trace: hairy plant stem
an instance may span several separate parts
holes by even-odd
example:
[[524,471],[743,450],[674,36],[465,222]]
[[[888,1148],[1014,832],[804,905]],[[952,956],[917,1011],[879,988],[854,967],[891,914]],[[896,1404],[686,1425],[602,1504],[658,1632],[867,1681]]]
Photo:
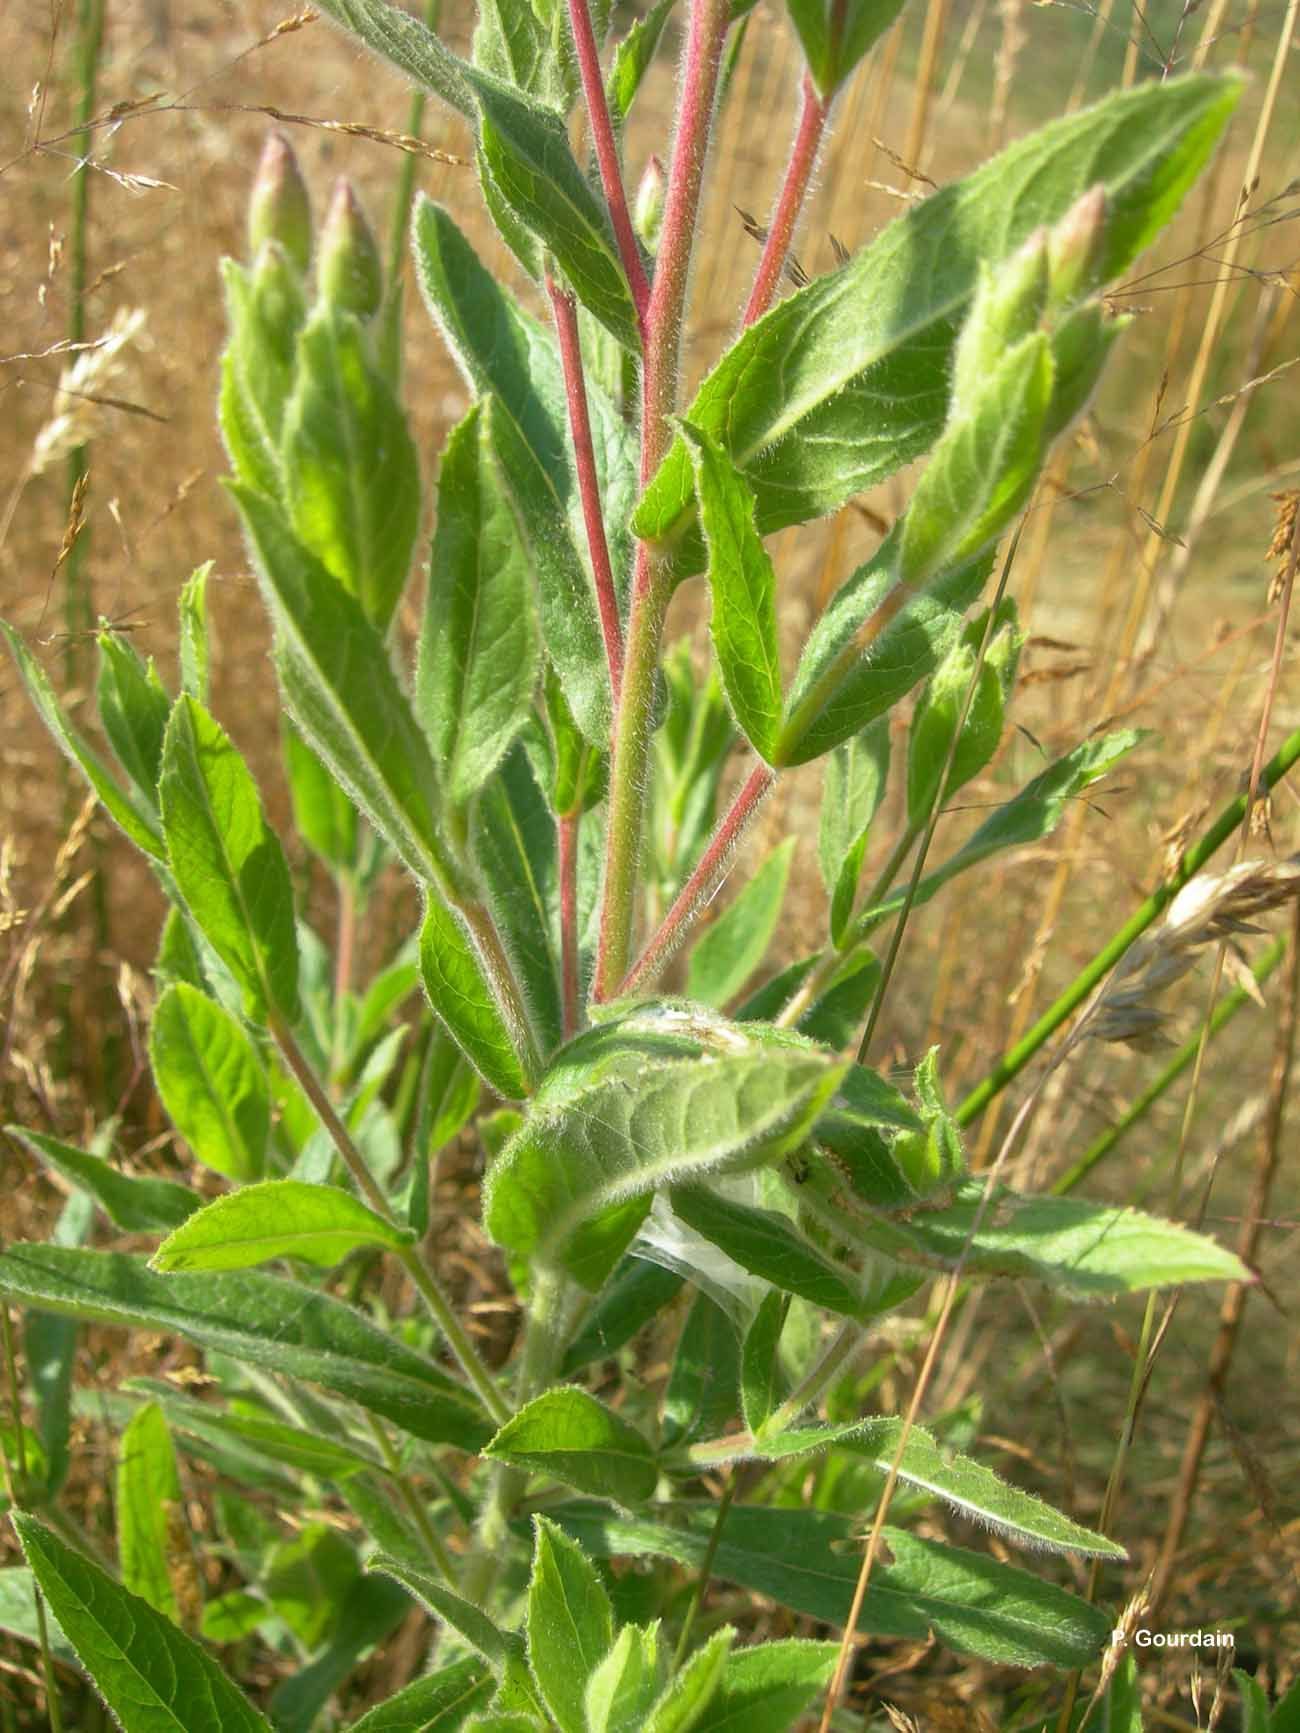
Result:
[[557,817],[557,834],[563,1021],[563,1033],[566,1040],[577,1034],[580,1018],[577,883],[578,846],[581,811]]
[[[621,622],[603,518],[574,296],[560,287],[548,271],[545,282],[554,317],[562,365],[575,465],[613,699],[618,704],[623,672],[623,647]],[[581,6],[584,0],[573,0],[574,5]]]
[[457,1578],[455,1562],[431,1523],[425,1504],[403,1470],[399,1456],[382,1422],[372,1413],[367,1412],[365,1418],[380,1450],[389,1477],[406,1507],[437,1570],[450,1587],[456,1587]]
[[[640,471],[643,486],[652,477],[666,450],[677,397],[680,351],[692,253],[723,47],[730,20],[729,0],[692,0],[659,249],[646,317]],[[667,562],[642,542],[637,548],[624,676],[614,724],[606,863],[595,987],[596,998],[611,997],[628,971],[631,953],[637,880],[647,794],[656,670],[672,581]]]
[[568,0],[568,10],[593,144],[608,209],[644,343],[651,292],[627,202],[617,141],[608,107],[598,48],[586,0]]
[[[528,1307],[514,1397],[516,1411],[550,1385],[556,1375],[565,1346],[565,1316],[571,1283],[558,1270],[537,1267]],[[462,1589],[466,1596],[483,1606],[487,1602],[505,1553],[510,1521],[527,1485],[528,1473],[505,1462],[492,1463],[488,1492],[476,1527],[475,1549],[463,1575]]]
[[[1242,823],[1250,798],[1244,792],[1222,810],[1215,822],[1184,855],[1177,869],[1132,915],[1031,1028],[1002,1058],[955,1110],[957,1123],[968,1126],[1025,1066],[1082,1003],[1138,937],[1157,919],[1187,881],[1196,874]],[[1258,792],[1267,793],[1300,760],[1300,729],[1292,733],[1258,775]]]
[[809,1408],[815,1406],[830,1385],[861,1346],[865,1338],[861,1324],[856,1319],[847,1319],[839,1327],[818,1360],[787,1398],[773,1413],[765,1424],[764,1430],[775,1434],[787,1429]]
[[649,984],[673,954],[727,867],[732,852],[775,781],[775,771],[760,763],[749,775],[711,839],[699,861],[647,945],[618,988],[618,995],[628,994]]
[[801,88],[801,106],[794,140],[750,295],[741,320],[744,328],[761,318],[771,305],[789,254],[804,199],[811,179],[829,115],[829,101],[819,95],[810,75],[805,71]]
[[713,1566],[727,1518],[737,1487],[737,1477],[733,1469],[727,1473],[725,1486],[716,1506],[713,1525],[674,1652],[671,1671],[675,1675],[687,1656],[690,1638],[710,1582]]
[[[11,1468],[7,1450],[0,1440],[0,1466],[3,1470],[3,1482],[11,1510],[25,1509],[27,1473],[26,1445],[16,1356],[10,1312],[6,1304],[0,1303],[0,1341],[2,1345],[7,1388],[11,1407],[15,1461]],[[43,1592],[35,1585],[33,1591],[50,1729],[52,1733],[63,1733],[62,1706],[55,1673]]]
[[[320,1081],[301,1050],[288,1024],[276,1014],[269,1020],[270,1031],[288,1067],[320,1119],[335,1148],[369,1206],[386,1222],[395,1223],[397,1218]],[[501,1426],[511,1411],[486,1364],[482,1360],[438,1282],[416,1247],[412,1246],[397,1254],[444,1336],[451,1351],[492,1418]]]

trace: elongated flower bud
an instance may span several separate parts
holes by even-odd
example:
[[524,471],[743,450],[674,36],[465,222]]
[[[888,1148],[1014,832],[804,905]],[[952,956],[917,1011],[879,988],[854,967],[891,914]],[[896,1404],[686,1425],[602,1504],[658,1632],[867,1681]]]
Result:
[[974,301],[958,339],[953,368],[953,418],[969,412],[1007,352],[1037,329],[1047,301],[1048,285],[1047,230],[1037,229],[1016,253],[994,270],[983,266]]
[[276,241],[300,272],[305,273],[309,266],[312,241],[312,226],[308,192],[295,154],[285,135],[275,130],[267,137],[250,197],[248,212],[248,231],[251,256],[256,258],[267,241]]
[[1074,302],[1097,287],[1102,275],[1108,215],[1105,187],[1098,183],[1082,196],[1050,232],[1047,243],[1049,309],[1055,310]]
[[338,179],[321,236],[318,266],[318,286],[321,297],[332,305],[367,319],[374,315],[381,305],[383,293],[382,265],[375,237],[353,188],[346,178]]
[[666,181],[662,162],[657,155],[652,155],[647,163],[636,192],[633,216],[634,225],[638,234],[648,247],[652,248],[656,245],[663,216]]

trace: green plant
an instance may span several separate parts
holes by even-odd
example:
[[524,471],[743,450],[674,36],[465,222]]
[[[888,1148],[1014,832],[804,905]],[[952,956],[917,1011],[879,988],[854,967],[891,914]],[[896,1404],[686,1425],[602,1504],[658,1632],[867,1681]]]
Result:
[[[267,1725],[201,1645],[262,1637],[304,1663],[269,1700],[276,1727],[317,1726],[356,1661],[421,1601],[441,1625],[434,1669],[356,1727],[627,1729],[793,1728],[831,1681],[836,1645],[788,1638],[745,1649],[700,1610],[712,1574],[823,1624],[944,1643],[997,1662],[1079,1668],[1098,1657],[1111,1622],[1090,1603],[1016,1566],[879,1524],[892,1554],[868,1584],[852,1541],[862,1513],[901,1482],[909,1506],[936,1497],[1031,1546],[1115,1558],[1123,1549],[963,1455],[960,1422],[864,1413],[852,1365],[867,1332],[939,1274],[973,1280],[1019,1276],[1084,1300],[1250,1273],[1213,1240],[1134,1210],[1018,1193],[972,1174],[931,1053],[904,1092],[863,1062],[910,912],[997,852],[1037,840],[1139,740],[1131,730],[1086,740],[1000,804],[949,858],[924,871],[938,812],[997,752],[1021,643],[1006,563],[985,607],[997,549],[1123,330],[1101,297],[1172,213],[1227,122],[1237,85],[1203,76],[1138,87],[1042,131],[916,207],[840,269],[772,305],[833,99],[900,7],[888,0],[791,0],[808,65],[796,142],[740,332],[681,413],[679,353],[701,190],[728,36],[745,7],[689,0],[677,118],[662,199],[625,200],[620,135],[671,8],[664,0],[600,63],[603,18],[485,0],[470,61],[385,0],[324,0],[326,8],[472,124],[485,205],[553,315],[542,325],[482,265],[449,211],[421,200],[410,227],[419,287],[475,398],[441,454],[437,518],[413,672],[394,624],[421,538],[421,464],[398,396],[394,283],[352,190],[340,186],[318,239],[293,153],[273,139],[252,197],[250,262],[225,264],[230,331],[219,401],[236,502],[274,628],[295,829],[333,884],[335,939],[314,929],[245,761],[209,709],[204,568],[183,589],[179,690],[106,628],[97,700],[115,771],[78,730],[16,632],[8,643],[38,709],[168,896],[148,1054],[160,1100],[205,1173],[199,1186],[133,1176],[41,1132],[12,1132],[123,1230],[163,1236],[152,1254],[21,1244],[0,1252],[0,1295],[26,1311],[177,1334],[204,1352],[220,1402],[141,1379],[119,1398],[119,1582],[68,1536],[56,1500],[67,1457],[69,1333],[48,1338],[35,1431],[24,1426],[11,1351],[15,1524],[58,1629],[128,1730]],[[783,679],[767,532],[820,516],[929,451],[906,514],[836,596]],[[753,988],[782,911],[792,850],[778,847],[701,937],[696,921],[780,772],[820,758],[827,767],[819,855],[830,908],[827,945]],[[450,1296],[433,1235],[436,1158],[472,1124],[489,1158],[481,1222],[503,1256],[524,1317],[517,1352],[494,1368]],[[326,1497],[351,1509],[372,1547],[365,1560],[326,1523],[308,1520],[289,1544],[233,1502],[221,1514],[229,1586],[206,1604],[181,1529],[174,1443],[311,1514]],[[419,888],[422,918],[368,980],[357,982],[357,928],[398,868]],[[869,891],[860,882],[890,764],[891,716],[914,696],[905,767],[907,820]],[[712,598],[710,672],[662,638],[673,591],[703,572]],[[662,1392],[619,1375],[621,1350],[672,1303],[684,1316]],[[424,1314],[394,1317],[370,1272],[391,1264],[421,1298]],[[573,158],[564,117],[582,92],[598,179]],[[723,810],[725,764],[740,739],[755,761]],[[1126,929],[1127,945],[1173,896],[1173,882]],[[685,951],[683,995],[654,994]],[[1293,738],[1265,773],[1271,786],[1300,751]],[[644,1574],[600,1569],[615,1558],[656,1561]],[[894,942],[882,961],[870,941],[893,918]]]

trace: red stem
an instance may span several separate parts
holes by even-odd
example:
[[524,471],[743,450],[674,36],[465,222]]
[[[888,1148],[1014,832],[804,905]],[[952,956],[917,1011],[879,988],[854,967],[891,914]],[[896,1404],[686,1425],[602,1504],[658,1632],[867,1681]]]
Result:
[[702,857],[642,953],[619,987],[619,997],[630,993],[655,976],[684,937],[689,924],[708,898],[741,835],[775,782],[775,772],[762,763],[753,770],[714,833]]
[[601,505],[574,298],[558,286],[548,272],[545,282],[553,309],[563,370],[574,458],[614,702],[618,702],[622,681],[624,651],[621,625]]
[[599,53],[586,0],[569,0],[569,14],[596,157],[618,247],[634,303],[644,343],[651,292],[629,211],[623,182],[617,143],[606,99]]
[[[645,330],[640,470],[643,482],[649,481],[665,453],[676,403],[681,336],[691,260],[722,53],[730,21],[730,0],[692,0],[663,220]],[[610,997],[629,965],[655,697],[655,680],[665,615],[672,590],[670,574],[643,542],[638,544],[629,617],[625,675],[615,716],[605,870],[596,976],[596,997]]]
[[563,1034],[567,1041],[577,1033],[579,1022],[579,974],[577,880],[578,836],[581,814],[576,812],[557,818],[558,862],[561,939],[561,959],[563,998]]
[[754,282],[742,321],[744,327],[751,325],[769,309],[787,259],[822,139],[829,110],[829,102],[820,97],[809,74],[805,72],[802,83],[802,102],[797,128],[780,193],[772,218]]

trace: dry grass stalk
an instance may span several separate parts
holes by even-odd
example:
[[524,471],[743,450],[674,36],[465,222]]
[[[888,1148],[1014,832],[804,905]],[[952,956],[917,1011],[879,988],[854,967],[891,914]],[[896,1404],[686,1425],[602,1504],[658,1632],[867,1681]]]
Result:
[[97,341],[82,348],[61,375],[51,414],[34,439],[28,475],[36,478],[55,465],[66,461],[73,452],[91,442],[102,427],[105,392],[126,370],[129,347],[138,340],[148,318],[144,310],[137,308],[118,308],[105,334]]

